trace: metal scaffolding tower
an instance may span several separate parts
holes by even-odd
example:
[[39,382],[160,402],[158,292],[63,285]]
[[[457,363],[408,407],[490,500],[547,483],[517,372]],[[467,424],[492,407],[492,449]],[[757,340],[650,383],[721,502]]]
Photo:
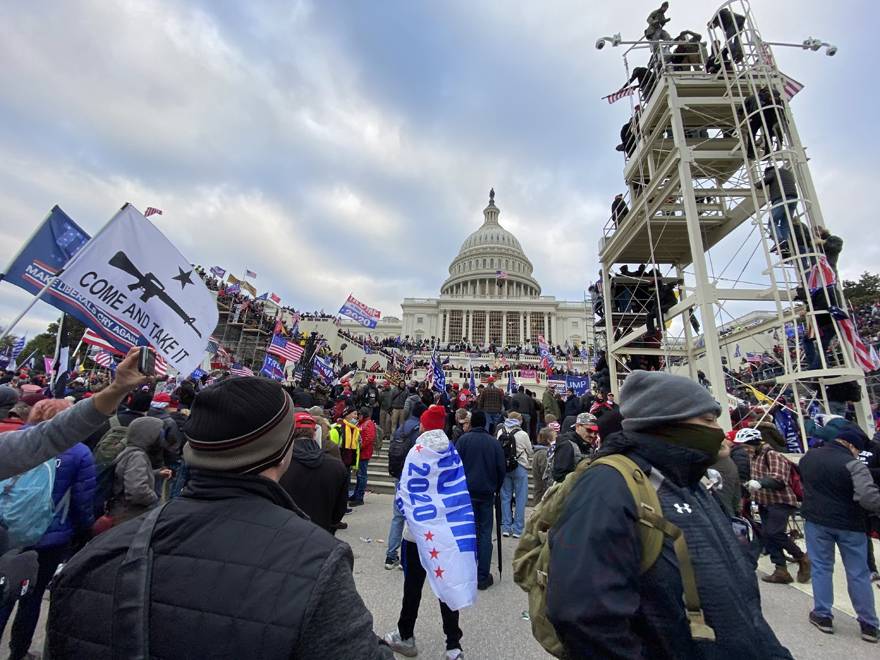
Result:
[[[825,224],[789,101],[801,86],[778,70],[769,44],[762,40],[747,0],[733,0],[722,5],[708,21],[708,40],[699,35],[673,40],[631,42],[623,57],[627,71],[639,84],[630,96],[632,116],[621,132],[627,193],[606,225],[600,247],[607,356],[614,391],[631,368],[686,369],[694,379],[701,363],[717,399],[724,404],[734,375],[722,354],[729,346],[773,332],[782,345],[774,347],[775,376],[762,383],[774,403],[784,394],[793,404],[804,437],[803,412],[797,402],[800,396],[820,401],[829,410],[828,387],[850,382],[862,391],[856,414],[863,428],[871,428],[864,373],[852,340],[842,288],[826,261],[819,235]],[[735,311],[767,310],[759,322],[721,333],[718,327],[733,319]],[[731,428],[727,407],[723,405],[722,425]],[[618,36],[605,39],[615,45],[623,43]],[[803,48],[821,44],[809,39]]]

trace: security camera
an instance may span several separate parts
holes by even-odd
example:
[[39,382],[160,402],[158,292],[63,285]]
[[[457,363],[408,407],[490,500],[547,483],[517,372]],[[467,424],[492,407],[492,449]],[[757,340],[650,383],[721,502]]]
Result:
[[834,56],[837,52],[837,47],[832,45],[827,48],[826,53],[827,56]]
[[605,44],[605,39],[603,38],[598,38],[595,44],[596,49],[600,50],[604,48]]

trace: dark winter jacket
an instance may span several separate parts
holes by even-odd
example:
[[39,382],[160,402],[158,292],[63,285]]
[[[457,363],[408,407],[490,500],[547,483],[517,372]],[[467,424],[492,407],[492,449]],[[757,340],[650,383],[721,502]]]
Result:
[[708,454],[667,443],[646,434],[625,432],[609,437],[601,453],[623,453],[649,472],[655,467],[664,477],[658,491],[664,516],[684,532],[706,621],[715,630],[716,642],[693,640],[683,603],[681,578],[671,541],[666,538],[659,560],[643,575],[638,574],[641,555],[636,506],[622,477],[612,467],[598,466],[587,471],[573,489],[559,522],[550,532],[550,560],[546,611],[571,658],[675,659],[734,658],[741,660],[791,659],[791,654],[782,647],[762,615],[757,579],[732,531],[729,520],[713,497],[698,483],[709,461]]
[[80,533],[90,529],[94,521],[93,503],[95,494],[96,480],[95,466],[92,454],[85,444],[79,443],[56,458],[56,470],[53,488],[53,502],[56,507],[69,491],[69,504],[65,515],[63,508],[55,514],[51,524],[35,547],[42,548],[62,546],[70,543],[76,533]]
[[804,494],[801,513],[805,520],[831,528],[854,531],[865,531],[865,512],[880,514],[880,491],[874,482],[868,467],[851,453],[847,448],[833,440],[820,447],[810,449],[798,465],[803,484]]
[[740,483],[744,484],[751,479],[751,463],[749,451],[743,444],[738,445],[734,445],[731,450],[730,457],[736,465]]
[[558,435],[553,449],[552,462],[553,460],[552,475],[554,482],[562,482],[569,473],[573,472],[578,463],[583,456],[578,445],[571,440],[571,436],[576,436],[575,432],[572,431]]
[[563,412],[565,417],[576,416],[582,412],[582,402],[580,398],[575,396],[567,398]]
[[464,434],[457,440],[456,447],[465,471],[468,489],[472,499],[483,500],[489,499],[500,490],[506,475],[506,470],[504,454],[499,442],[481,426]]
[[341,520],[347,507],[348,485],[348,473],[342,462],[323,451],[314,440],[298,439],[294,441],[292,461],[286,473],[281,477],[280,484],[302,511],[308,515],[312,522],[331,533],[335,532],[334,525]]
[[477,408],[491,414],[497,414],[503,411],[504,394],[502,390],[490,383],[479,396],[477,400]]
[[[262,477],[235,475],[193,470],[181,497],[173,499],[162,512],[152,536],[151,604],[148,636],[152,658],[277,659],[312,658],[392,659],[391,650],[378,644],[370,614],[356,590],[352,576],[352,549],[307,520],[279,484]],[[98,660],[113,658],[114,591],[117,573],[142,520],[132,520],[95,538],[66,565],[53,587],[47,632],[50,657]]]

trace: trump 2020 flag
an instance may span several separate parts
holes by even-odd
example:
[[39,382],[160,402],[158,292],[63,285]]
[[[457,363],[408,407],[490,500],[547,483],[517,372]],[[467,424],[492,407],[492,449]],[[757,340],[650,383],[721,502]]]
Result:
[[[89,240],[90,236],[56,205],[11,263],[2,278],[7,281],[35,294],[40,292],[45,286]],[[47,302],[53,297],[58,301],[55,291],[58,282],[56,286],[48,291]],[[57,305],[63,311],[73,314],[72,310]]]
[[434,594],[454,612],[474,604],[476,600],[477,574],[476,554],[477,542],[474,514],[460,457],[452,444],[441,429],[422,433],[408,454],[397,489],[396,506],[404,514],[408,528],[416,540],[420,559]]
[[284,369],[280,360],[270,354],[266,354],[264,358],[264,362],[260,371],[260,375],[276,380],[282,380],[284,377]]
[[347,300],[338,312],[369,328],[375,328],[381,315],[380,311],[374,308],[370,308],[350,294]]
[[61,295],[66,303],[74,308],[70,313],[103,336],[120,351],[136,345],[151,345],[167,363],[181,373],[188,374],[198,367],[211,334],[217,325],[218,313],[216,302],[190,263],[160,231],[130,204],[126,204],[88,244],[78,252],[58,278],[61,285],[52,291]]

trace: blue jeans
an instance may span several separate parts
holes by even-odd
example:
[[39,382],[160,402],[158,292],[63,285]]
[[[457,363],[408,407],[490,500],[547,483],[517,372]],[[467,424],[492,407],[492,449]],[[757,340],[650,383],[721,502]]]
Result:
[[362,460],[360,462],[356,477],[356,485],[351,499],[357,501],[363,501],[367,484],[368,474],[367,476],[367,471],[369,460]]
[[494,433],[496,425],[502,421],[503,417],[502,413],[493,413],[485,412],[486,420],[486,430],[490,433]]
[[[518,465],[516,469],[506,474],[501,490],[501,523],[502,531],[519,535],[523,534],[526,502],[528,495],[528,472],[522,465]],[[516,508],[512,522],[511,499],[514,494]]]
[[805,534],[808,553],[812,564],[812,583],[814,595],[814,611],[817,615],[832,618],[833,588],[832,580],[835,557],[835,545],[839,548],[845,571],[849,596],[860,622],[874,627],[878,627],[878,620],[875,610],[871,579],[867,563],[867,538],[864,532],[835,529],[807,521],[805,525]]
[[475,523],[477,535],[477,560],[478,564],[477,571],[478,584],[482,584],[488,581],[491,572],[492,546],[492,530],[494,519],[494,502],[492,497],[486,499],[478,499],[472,498],[472,505],[475,517]]
[[[386,559],[394,561],[398,560],[398,551],[401,545],[405,518],[396,505],[396,493],[395,498],[392,502],[393,515],[389,530],[387,541]],[[400,482],[395,481],[395,491]]]
[[777,205],[771,208],[771,233],[772,231],[772,226],[775,226],[778,244],[788,243],[790,236],[790,227],[787,215],[784,209],[788,208],[790,217],[794,222],[797,206],[797,201],[783,202],[776,202]]

